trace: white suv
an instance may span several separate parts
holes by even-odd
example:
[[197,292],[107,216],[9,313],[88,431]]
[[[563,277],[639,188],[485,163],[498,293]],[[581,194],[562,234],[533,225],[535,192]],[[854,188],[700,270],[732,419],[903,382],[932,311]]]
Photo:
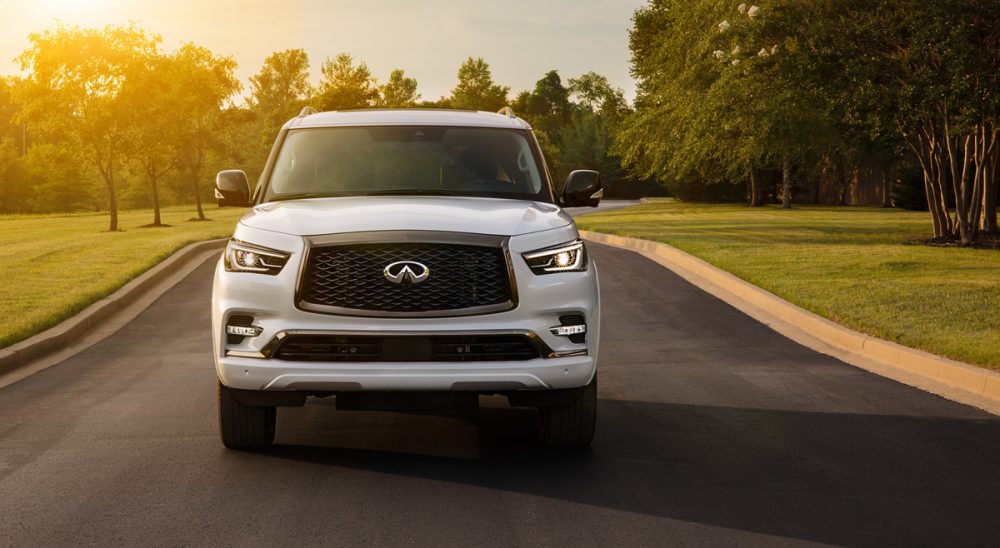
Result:
[[479,395],[505,395],[513,406],[538,406],[541,438],[550,445],[582,447],[591,443],[596,419],[597,363],[600,324],[598,276],[570,216],[560,206],[596,206],[603,193],[598,172],[582,170],[571,173],[558,199],[531,127],[506,108],[497,113],[432,110],[379,110],[318,113],[308,107],[281,129],[253,196],[243,171],[222,171],[215,180],[219,205],[253,206],[240,221],[214,276],[212,320],[222,442],[230,448],[261,448],[273,443],[277,406],[302,406],[308,397],[335,397],[337,409],[445,409],[477,407]]

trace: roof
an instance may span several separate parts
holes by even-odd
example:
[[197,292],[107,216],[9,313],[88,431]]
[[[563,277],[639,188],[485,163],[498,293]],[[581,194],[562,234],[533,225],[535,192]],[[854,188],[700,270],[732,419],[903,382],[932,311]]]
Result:
[[372,109],[368,110],[356,110],[321,112],[291,119],[284,127],[291,128],[359,126],[457,126],[520,129],[530,129],[530,125],[522,119],[492,112],[437,109]]

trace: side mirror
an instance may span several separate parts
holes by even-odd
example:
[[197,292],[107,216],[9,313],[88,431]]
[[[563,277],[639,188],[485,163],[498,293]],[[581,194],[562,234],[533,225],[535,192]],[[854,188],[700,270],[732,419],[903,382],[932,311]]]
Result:
[[562,197],[563,207],[597,207],[603,195],[603,189],[601,177],[599,172],[590,170],[575,170],[568,175],[564,188]]
[[215,186],[215,197],[217,198],[219,206],[228,206],[245,207],[250,205],[250,191],[248,179],[244,171],[240,170],[225,170],[219,172],[216,177]]

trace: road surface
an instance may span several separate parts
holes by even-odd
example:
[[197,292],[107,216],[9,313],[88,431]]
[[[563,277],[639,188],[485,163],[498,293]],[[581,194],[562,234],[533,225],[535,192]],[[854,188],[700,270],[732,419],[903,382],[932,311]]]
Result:
[[487,397],[478,413],[338,412],[327,403],[279,410],[277,447],[266,453],[242,453],[224,449],[218,441],[208,307],[213,264],[207,262],[118,333],[65,362],[0,390],[0,545],[45,546],[89,544],[204,545],[351,545],[566,546],[843,544],[852,545],[995,545],[1000,536],[1000,419],[864,372],[792,343],[637,254],[591,244],[601,277],[604,312],[598,433],[590,451],[550,451],[535,441],[533,411],[507,408],[504,401]]

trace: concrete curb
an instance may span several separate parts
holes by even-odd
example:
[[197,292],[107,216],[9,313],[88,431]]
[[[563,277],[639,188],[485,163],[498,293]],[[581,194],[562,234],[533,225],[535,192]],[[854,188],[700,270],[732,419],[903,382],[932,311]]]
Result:
[[960,402],[975,406],[1000,415],[1000,374],[854,331],[799,307],[704,261],[666,244],[652,241],[585,231],[579,231],[587,240],[637,252],[659,263],[699,287],[799,343],[870,371]]
[[190,244],[129,282],[110,295],[92,304],[79,313],[55,326],[24,340],[0,350],[0,374],[6,374],[41,358],[64,349],[95,330],[106,320],[129,305],[171,275],[184,263],[194,257],[211,250],[222,249],[228,240],[218,239]]

